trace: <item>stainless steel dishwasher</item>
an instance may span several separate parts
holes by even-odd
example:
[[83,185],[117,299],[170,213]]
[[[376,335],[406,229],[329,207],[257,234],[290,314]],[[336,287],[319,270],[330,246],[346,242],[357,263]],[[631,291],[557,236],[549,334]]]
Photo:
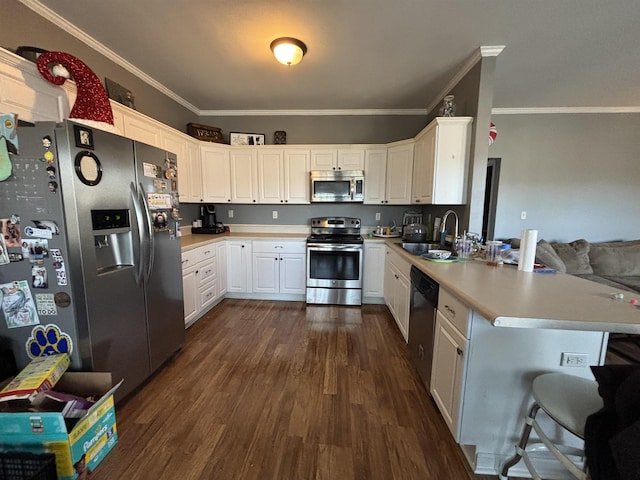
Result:
[[439,287],[437,282],[412,265],[410,274],[411,280],[411,292],[408,342],[411,359],[422,379],[424,384],[429,392],[431,374],[436,315]]

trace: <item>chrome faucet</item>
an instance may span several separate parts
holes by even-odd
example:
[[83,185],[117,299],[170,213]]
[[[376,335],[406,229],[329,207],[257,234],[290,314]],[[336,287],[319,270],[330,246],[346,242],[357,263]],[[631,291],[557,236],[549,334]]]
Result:
[[450,214],[453,214],[455,219],[455,227],[452,244],[452,250],[456,250],[455,249],[456,238],[458,237],[459,221],[458,216],[455,211],[451,210],[447,210],[444,215],[441,224],[441,242],[440,240],[441,245],[445,245],[446,241],[446,235],[445,237],[446,227],[446,223],[448,218]]

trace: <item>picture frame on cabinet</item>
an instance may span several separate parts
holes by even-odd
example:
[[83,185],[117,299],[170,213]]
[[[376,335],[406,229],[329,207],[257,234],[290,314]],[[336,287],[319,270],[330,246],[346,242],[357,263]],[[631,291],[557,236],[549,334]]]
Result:
[[229,136],[229,140],[230,145],[241,146],[246,146],[265,145],[265,134],[246,133],[234,132],[230,132]]

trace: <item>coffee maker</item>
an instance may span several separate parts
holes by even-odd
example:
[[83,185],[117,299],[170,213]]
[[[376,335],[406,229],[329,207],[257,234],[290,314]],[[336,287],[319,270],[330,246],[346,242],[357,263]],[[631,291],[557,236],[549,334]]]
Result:
[[227,230],[221,222],[217,222],[216,215],[215,205],[211,204],[201,204],[199,210],[199,219],[201,223],[202,227],[192,227],[192,234],[216,234],[223,233]]
[[208,228],[216,226],[216,214],[215,205],[211,204],[204,204],[200,206],[200,219],[202,223],[202,227],[208,227]]

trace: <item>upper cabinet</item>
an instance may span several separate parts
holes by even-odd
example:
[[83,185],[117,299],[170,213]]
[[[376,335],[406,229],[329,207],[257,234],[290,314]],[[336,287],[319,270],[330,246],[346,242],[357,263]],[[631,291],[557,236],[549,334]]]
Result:
[[364,170],[365,158],[365,149],[360,147],[355,147],[351,148],[315,148],[311,150],[311,170]]
[[365,193],[364,204],[382,204],[386,203],[386,182],[387,160],[387,147],[382,148],[371,148],[366,150],[365,155],[365,164],[364,168],[365,180],[365,186],[364,191]]
[[413,192],[411,204],[464,204],[466,200],[466,188],[468,161],[471,131],[472,117],[437,117],[416,137],[413,173]]
[[257,148],[232,148],[230,152],[231,174],[231,197],[232,203],[258,203],[257,154]]
[[405,205],[411,203],[412,174],[413,170],[414,143],[412,141],[408,143],[402,142],[401,144],[390,146],[388,150],[386,176],[386,199],[385,204]]
[[229,149],[226,146],[213,143],[202,143],[200,149],[202,178],[201,176],[202,190],[202,200],[206,203],[231,203],[231,175]]

